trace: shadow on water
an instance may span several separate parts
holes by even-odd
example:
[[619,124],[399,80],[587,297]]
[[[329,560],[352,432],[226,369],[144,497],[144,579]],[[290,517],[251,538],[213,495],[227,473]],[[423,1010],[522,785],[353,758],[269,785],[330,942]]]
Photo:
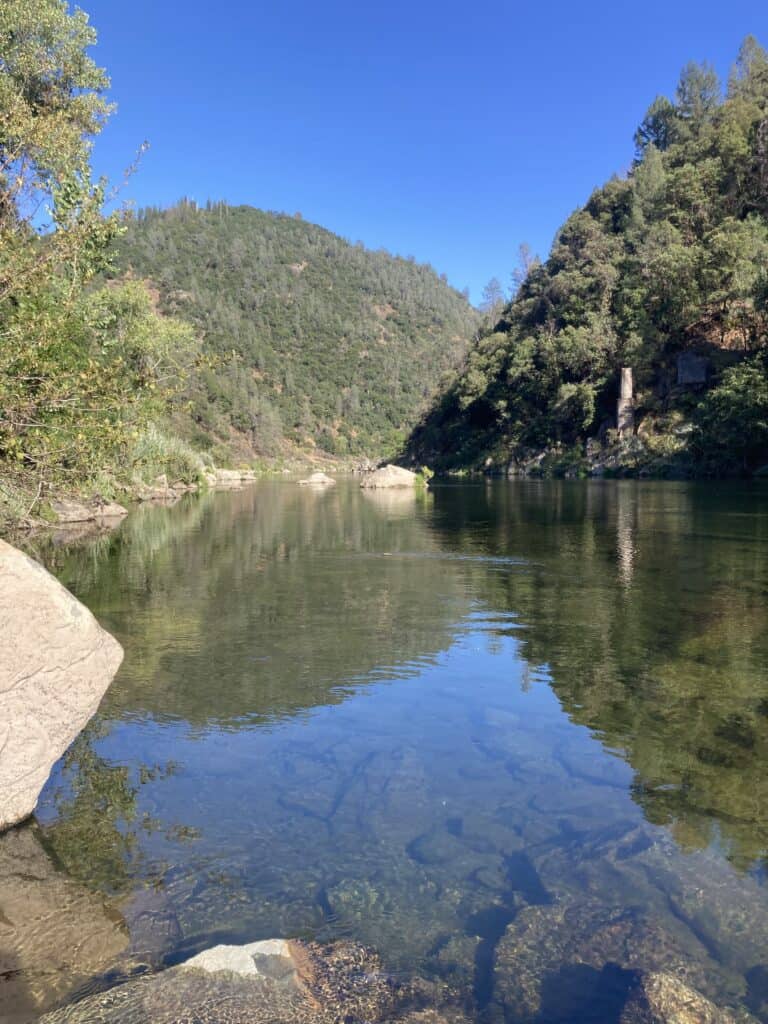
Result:
[[[173,510],[144,509],[98,543],[38,551],[124,644],[127,659],[92,725],[57,768],[39,806],[45,842],[69,874],[117,902],[136,944],[145,932],[165,936],[151,951],[165,965],[214,941],[246,941],[280,934],[326,939],[348,936],[377,947],[393,970],[414,969],[461,990],[478,1020],[616,1021],[637,970],[680,969],[707,995],[768,1021],[768,896],[764,882],[768,828],[768,495],[757,488],[665,485],[499,482],[437,487],[426,499],[370,500],[352,483],[317,495],[288,484],[264,484],[244,492],[185,502]],[[148,889],[159,901],[143,911],[138,895]]]
[[542,986],[541,1009],[537,1019],[540,1024],[564,1024],[576,1020],[584,1024],[619,1024],[627,998],[637,979],[637,972],[623,969],[615,964],[610,963],[598,969],[586,964],[570,964],[543,979]]

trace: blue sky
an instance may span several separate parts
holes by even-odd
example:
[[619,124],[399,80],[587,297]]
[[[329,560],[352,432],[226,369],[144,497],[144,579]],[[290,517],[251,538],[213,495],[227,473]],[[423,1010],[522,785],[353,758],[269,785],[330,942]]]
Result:
[[142,205],[168,205],[185,194],[203,203],[208,197],[296,213],[350,239],[429,262],[458,288],[468,285],[476,301],[491,275],[508,283],[521,241],[545,256],[559,223],[601,182],[630,165],[633,131],[656,93],[673,93],[681,67],[689,60],[708,60],[725,77],[745,34],[752,33],[768,46],[768,9],[764,0],[607,2],[580,3],[478,0],[473,4],[421,0],[293,2],[170,0],[80,0],[100,36],[94,57],[109,70],[118,111],[94,151],[96,170],[118,181],[144,139],[152,146],[121,196]]

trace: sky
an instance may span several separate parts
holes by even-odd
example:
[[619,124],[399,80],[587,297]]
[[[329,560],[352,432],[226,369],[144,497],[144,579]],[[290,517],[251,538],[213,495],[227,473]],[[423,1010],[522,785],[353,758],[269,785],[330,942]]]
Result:
[[184,195],[203,203],[209,198],[302,215],[350,240],[427,262],[479,302],[485,283],[494,275],[507,287],[523,241],[544,258],[562,221],[613,173],[625,173],[632,161],[634,130],[657,93],[673,94],[682,67],[690,60],[710,62],[725,79],[743,38],[750,32],[768,47],[768,6],[764,0],[647,0],[643,2],[520,2],[429,0],[287,2],[184,0],[80,0],[100,38],[92,56],[109,71],[117,111],[95,146],[94,168],[119,184],[145,139],[151,145],[119,196],[138,205],[168,206]]

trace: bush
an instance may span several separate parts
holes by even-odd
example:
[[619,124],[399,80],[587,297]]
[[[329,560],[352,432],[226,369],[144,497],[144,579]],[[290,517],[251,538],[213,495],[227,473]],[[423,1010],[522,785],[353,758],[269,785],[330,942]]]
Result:
[[206,467],[206,461],[202,455],[190,445],[178,437],[166,433],[155,424],[149,424],[135,439],[129,456],[134,475],[147,482],[162,474],[167,474],[169,481],[180,480],[191,482],[199,480],[203,471]]

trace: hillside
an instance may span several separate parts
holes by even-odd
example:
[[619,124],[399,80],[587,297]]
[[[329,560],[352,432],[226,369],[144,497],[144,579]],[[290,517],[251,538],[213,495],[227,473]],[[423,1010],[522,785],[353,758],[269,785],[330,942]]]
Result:
[[236,440],[262,454],[276,454],[287,447],[319,448],[335,455],[358,454],[381,455],[394,452],[432,400],[444,374],[458,365],[478,324],[477,313],[431,267],[349,243],[325,229],[295,217],[217,203],[203,209],[185,201],[171,209],[140,211],[117,244],[117,272],[149,280],[158,291],[159,308],[193,324],[203,338],[203,365],[186,389],[195,428],[190,441]]
[[[768,459],[768,56],[753,38],[745,40],[725,91],[709,66],[692,64],[684,68],[674,101],[657,96],[637,132],[635,160],[628,175],[607,181],[561,227],[546,263],[535,263],[496,323],[487,323],[456,380],[411,436],[406,455],[445,470],[484,469],[577,475],[592,472],[723,475],[756,472]],[[616,423],[621,367],[632,368],[635,386],[630,421]]]

